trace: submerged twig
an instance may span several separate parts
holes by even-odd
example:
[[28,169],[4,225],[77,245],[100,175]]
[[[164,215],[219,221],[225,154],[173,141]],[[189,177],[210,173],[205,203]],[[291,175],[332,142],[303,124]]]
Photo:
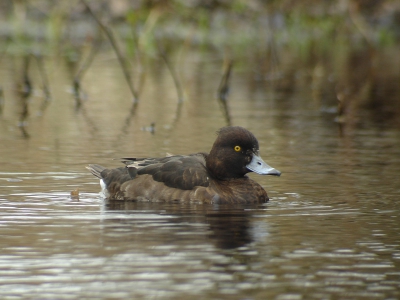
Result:
[[123,57],[119,49],[116,41],[112,32],[106,25],[102,23],[86,2],[85,0],[81,0],[82,2],[88,10],[89,12],[93,17],[97,23],[107,36],[116,54],[121,67],[125,78],[128,84],[130,90],[134,98],[134,103],[138,102],[138,94],[133,85],[131,79],[131,75],[126,65],[125,59]]

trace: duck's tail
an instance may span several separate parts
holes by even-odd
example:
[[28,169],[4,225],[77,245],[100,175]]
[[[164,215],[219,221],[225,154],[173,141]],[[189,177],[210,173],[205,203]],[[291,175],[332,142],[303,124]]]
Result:
[[101,179],[103,178],[101,174],[102,171],[106,169],[105,167],[95,164],[89,164],[89,165],[85,167],[95,176]]

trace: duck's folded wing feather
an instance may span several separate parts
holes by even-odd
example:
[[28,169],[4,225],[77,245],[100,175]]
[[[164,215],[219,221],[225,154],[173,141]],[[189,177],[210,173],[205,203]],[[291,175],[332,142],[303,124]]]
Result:
[[134,163],[128,164],[126,161],[128,171],[132,178],[138,175],[148,174],[152,176],[155,181],[162,182],[167,186],[185,190],[190,190],[197,186],[203,186],[207,187],[209,184],[207,171],[205,167],[205,154],[200,153],[186,156],[174,156],[155,159],[135,159],[130,161]]

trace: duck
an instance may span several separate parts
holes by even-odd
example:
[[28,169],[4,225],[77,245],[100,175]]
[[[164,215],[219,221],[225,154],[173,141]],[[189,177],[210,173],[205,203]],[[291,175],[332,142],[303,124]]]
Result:
[[262,186],[245,174],[252,172],[262,175],[280,176],[281,172],[267,164],[261,157],[259,153],[259,143],[255,136],[248,130],[239,126],[226,126],[217,131],[217,137],[209,153],[201,152],[185,155],[170,155],[158,158],[141,158],[127,157],[119,159],[125,166],[109,169],[97,164],[89,164],[86,168],[95,176],[100,179],[101,193],[106,199],[113,201],[127,201],[170,202],[219,204],[264,203],[269,200],[267,193]]

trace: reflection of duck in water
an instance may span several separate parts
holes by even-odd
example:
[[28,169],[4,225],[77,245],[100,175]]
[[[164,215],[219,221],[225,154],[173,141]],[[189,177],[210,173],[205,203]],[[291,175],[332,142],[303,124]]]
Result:
[[[190,205],[158,203],[123,201],[111,201],[106,204],[104,208],[107,214],[106,222],[111,222],[110,229],[115,230],[119,223],[122,229],[132,233],[132,243],[138,244],[143,242],[143,235],[138,235],[138,228],[145,233],[146,246],[153,243],[156,245],[162,244],[191,245],[210,243],[221,249],[234,249],[245,245],[254,242],[253,230],[250,220],[252,212],[243,210],[245,207],[236,205],[222,206],[205,205],[197,206]],[[117,213],[115,218],[111,218],[114,212]],[[127,215],[121,218],[121,214]]]
[[232,249],[240,247],[253,242],[253,238],[250,232],[250,226],[249,215],[243,211],[223,211],[219,212],[215,212],[206,216],[206,220],[210,227],[211,232],[209,236],[215,243],[218,248],[225,249]]
[[101,184],[104,194],[111,200],[136,200],[158,202],[168,202],[175,201],[184,202],[217,203],[260,203],[268,201],[267,193],[260,185],[245,175],[246,173],[253,172],[264,175],[274,175],[279,176],[280,172],[266,164],[259,155],[259,143],[252,133],[239,126],[222,128],[209,154],[205,153],[198,153],[184,156],[180,155],[161,158],[129,158],[121,159],[127,166],[115,169],[107,169],[98,165],[91,165],[87,167],[94,175],[101,179]]

